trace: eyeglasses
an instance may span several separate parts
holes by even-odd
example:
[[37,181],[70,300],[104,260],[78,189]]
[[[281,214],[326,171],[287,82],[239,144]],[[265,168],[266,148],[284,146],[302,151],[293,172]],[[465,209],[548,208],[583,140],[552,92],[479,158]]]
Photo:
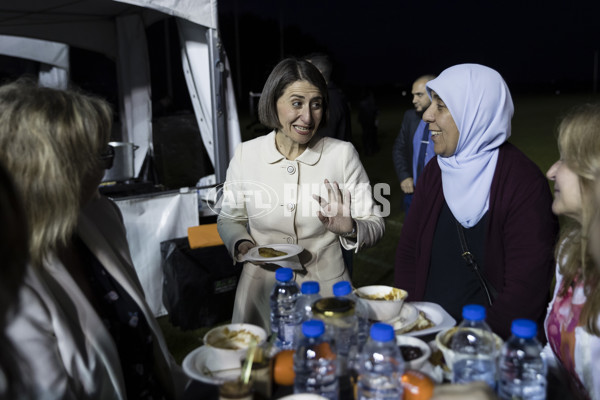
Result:
[[108,169],[112,168],[115,155],[115,151],[113,146],[109,145],[107,145],[106,149],[101,153],[99,157],[101,161],[104,168],[104,169]]

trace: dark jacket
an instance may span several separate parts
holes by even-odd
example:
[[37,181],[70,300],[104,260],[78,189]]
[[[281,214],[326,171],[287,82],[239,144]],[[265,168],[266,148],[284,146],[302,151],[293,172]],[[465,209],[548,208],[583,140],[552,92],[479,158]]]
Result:
[[[554,251],[558,230],[558,222],[551,209],[552,197],[547,180],[536,165],[512,144],[506,143],[501,146],[494,176],[491,186],[484,264],[486,277],[498,293],[494,303],[487,313],[487,322],[493,330],[505,339],[510,335],[510,325],[514,318],[528,318],[538,322],[541,329],[549,297],[549,292],[554,270]],[[413,206],[406,218],[397,249],[395,265],[395,286],[409,291],[409,301],[420,301],[424,295],[432,251],[432,243],[439,215],[444,201],[440,169],[437,162],[431,161],[425,168],[417,184]]]
[[394,167],[400,183],[407,178],[413,177],[413,139],[417,128],[422,118],[413,108],[404,113],[403,120],[400,131],[394,143],[392,152]]

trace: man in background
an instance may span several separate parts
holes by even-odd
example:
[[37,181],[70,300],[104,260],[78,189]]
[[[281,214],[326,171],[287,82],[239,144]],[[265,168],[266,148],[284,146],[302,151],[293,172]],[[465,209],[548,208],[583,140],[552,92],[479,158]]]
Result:
[[430,132],[428,128],[428,124],[422,120],[422,115],[432,102],[427,95],[425,86],[427,82],[435,78],[435,75],[424,75],[415,80],[412,87],[412,101],[414,108],[405,112],[400,131],[394,143],[392,155],[395,169],[404,195],[404,212],[408,212],[418,177],[423,168],[431,158],[435,155],[433,151],[433,143],[430,139]]
[[318,132],[321,136],[331,137],[346,141],[351,141],[352,135],[351,127],[350,110],[349,104],[344,94],[338,86],[331,80],[332,68],[332,64],[331,59],[327,55],[319,53],[313,53],[304,58],[317,67],[323,76],[327,84],[329,101],[328,107],[329,111],[327,122],[325,126],[319,127]]

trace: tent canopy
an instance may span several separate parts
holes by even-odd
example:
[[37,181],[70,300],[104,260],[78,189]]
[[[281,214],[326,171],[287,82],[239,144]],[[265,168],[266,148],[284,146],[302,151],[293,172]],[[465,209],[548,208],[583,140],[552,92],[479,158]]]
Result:
[[[21,0],[4,3],[0,8],[0,35],[46,40],[100,53],[116,61],[119,86],[119,101],[123,140],[131,142],[140,147],[136,153],[135,174],[139,175],[146,154],[153,155],[152,142],[152,113],[148,59],[145,28],[161,19],[174,16],[179,30],[184,73],[204,145],[215,169],[217,182],[222,182],[233,150],[240,140],[236,109],[228,73],[226,58],[219,43],[217,27],[217,0]],[[14,48],[7,50],[9,43],[0,36],[0,53],[28,59],[26,54],[15,54]]]

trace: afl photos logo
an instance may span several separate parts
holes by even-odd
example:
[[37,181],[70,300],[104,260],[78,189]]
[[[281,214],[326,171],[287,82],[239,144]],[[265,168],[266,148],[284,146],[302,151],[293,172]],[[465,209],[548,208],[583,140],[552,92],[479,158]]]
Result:
[[230,181],[209,190],[207,197],[208,207],[214,212],[220,216],[238,220],[243,220],[249,218],[259,218],[264,216],[275,210],[279,203],[279,199],[275,190],[268,185],[260,182],[252,181]]

